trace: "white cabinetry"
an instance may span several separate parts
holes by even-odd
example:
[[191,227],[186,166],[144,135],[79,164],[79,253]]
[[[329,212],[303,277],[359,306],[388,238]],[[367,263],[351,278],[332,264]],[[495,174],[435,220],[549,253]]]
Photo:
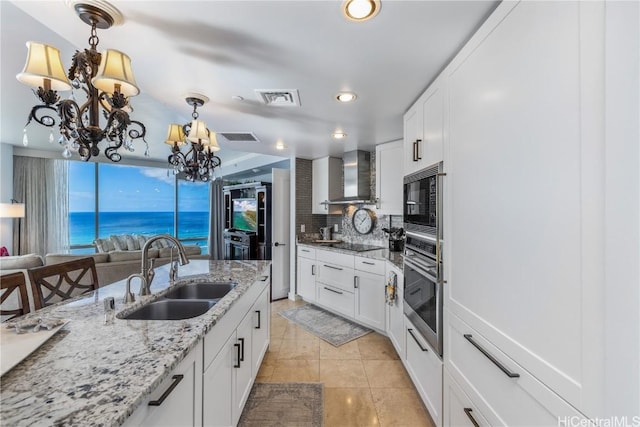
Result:
[[404,176],[413,173],[443,160],[445,119],[445,78],[442,76],[437,79],[433,83],[404,115]]
[[316,254],[315,249],[307,247],[298,247],[297,252],[297,269],[296,276],[297,282],[296,284],[297,294],[301,296],[306,302],[316,302]]
[[354,259],[355,269],[355,296],[354,294],[355,307],[354,312],[355,320],[363,324],[381,331],[385,331],[385,280],[384,276],[385,268],[385,261],[356,256]]
[[313,160],[312,165],[312,214],[324,214],[339,213],[342,211],[342,207],[338,205],[329,206],[321,203],[327,200],[331,200],[343,197],[341,180],[342,174],[342,160],[338,158],[328,157]]
[[403,211],[402,207],[403,199],[403,140],[381,144],[376,146],[376,197],[378,201],[379,208],[376,209],[377,214],[384,215],[402,215]]
[[405,359],[405,340],[404,317],[403,307],[404,301],[404,279],[403,272],[398,268],[389,266],[387,269],[387,280],[391,280],[394,274],[396,282],[396,298],[391,305],[386,305],[387,313],[387,333],[397,352],[401,359]]
[[600,211],[605,203],[602,155],[604,143],[597,135],[602,132],[602,79],[597,70],[602,67],[601,25],[605,4],[574,2],[503,2],[445,71],[448,87],[447,196],[445,227],[448,275],[446,307],[475,332],[470,333],[513,371],[520,372],[520,379],[511,379],[496,371],[494,365],[463,337],[467,332],[450,323],[446,358],[449,370],[469,380],[507,424],[556,425],[558,416],[565,414],[564,406],[552,399],[553,392],[590,417],[603,416],[605,399],[603,362],[605,345],[603,299],[604,222]]
[[406,369],[418,391],[434,422],[438,427],[442,425],[442,386],[443,364],[439,357],[420,335],[409,319],[405,317],[404,322],[406,334],[405,336],[406,350],[404,362]]
[[447,426],[468,427],[487,427],[500,425],[496,422],[490,423],[476,405],[455,381],[445,371],[444,378],[444,398],[443,425]]
[[126,421],[125,426],[144,426],[173,427],[178,425],[183,426],[202,426],[201,416],[202,406],[202,346],[200,342],[156,389]]

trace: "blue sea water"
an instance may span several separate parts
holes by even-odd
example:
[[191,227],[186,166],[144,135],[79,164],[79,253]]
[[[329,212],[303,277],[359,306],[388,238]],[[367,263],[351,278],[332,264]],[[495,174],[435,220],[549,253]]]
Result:
[[[111,235],[132,234],[141,234],[150,235],[164,233],[174,235],[174,212],[100,212],[99,217],[99,223],[98,238],[107,238]],[[209,227],[209,212],[180,212],[178,219],[179,239],[203,238],[198,244],[202,245],[202,241],[206,245]],[[69,225],[70,245],[82,245],[91,244],[95,238],[95,216],[93,212],[71,212],[69,215],[70,221]]]

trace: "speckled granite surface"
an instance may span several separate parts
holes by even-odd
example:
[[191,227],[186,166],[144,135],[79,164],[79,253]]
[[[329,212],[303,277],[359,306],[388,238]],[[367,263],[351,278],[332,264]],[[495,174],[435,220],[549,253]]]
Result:
[[[126,308],[122,302],[125,285],[123,281],[101,288],[95,292],[73,300],[66,304],[49,307],[31,315],[47,315],[71,320],[55,336],[1,378],[0,403],[0,425],[13,426],[72,426],[120,426],[139,405],[168,375],[186,355],[244,293],[262,276],[268,274],[269,261],[217,261],[194,260],[180,268],[178,284],[212,280],[234,280],[239,284],[206,314],[192,319],[163,321],[121,320],[116,318],[112,324],[104,325],[103,299],[110,296],[116,297],[116,314]],[[154,295],[142,298],[136,295],[136,304],[140,305],[152,299],[160,298],[163,290],[168,288],[168,266],[156,268],[156,276],[151,287]]]
[[403,268],[403,252],[393,252],[386,249],[380,249],[361,252],[357,252],[330,247],[322,244],[313,242],[313,237],[310,238],[298,240],[297,245],[300,246],[306,246],[318,249],[326,250],[369,258],[380,260],[384,260],[389,262],[396,267],[402,270]]

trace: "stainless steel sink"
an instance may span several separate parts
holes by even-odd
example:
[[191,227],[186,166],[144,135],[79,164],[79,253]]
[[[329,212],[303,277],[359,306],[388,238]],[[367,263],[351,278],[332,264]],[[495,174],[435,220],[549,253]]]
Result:
[[162,299],[143,306],[125,316],[117,316],[122,319],[149,320],[179,320],[192,318],[203,314],[215,305],[218,300],[178,300]]
[[165,298],[175,300],[189,299],[202,300],[217,300],[223,297],[236,286],[236,282],[198,282],[176,287],[172,289],[164,295]]

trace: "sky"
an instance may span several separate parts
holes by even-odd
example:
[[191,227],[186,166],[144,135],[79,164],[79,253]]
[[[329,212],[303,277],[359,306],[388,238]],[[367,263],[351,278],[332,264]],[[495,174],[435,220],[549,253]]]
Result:
[[[99,211],[104,212],[172,212],[174,208],[174,177],[172,173],[167,177],[167,168],[155,168],[99,163],[99,188],[100,202]],[[70,161],[69,174],[69,212],[94,212],[95,195],[94,163],[78,161]],[[209,211],[209,188],[207,183],[180,181],[178,190],[179,196],[179,210],[184,211]]]

